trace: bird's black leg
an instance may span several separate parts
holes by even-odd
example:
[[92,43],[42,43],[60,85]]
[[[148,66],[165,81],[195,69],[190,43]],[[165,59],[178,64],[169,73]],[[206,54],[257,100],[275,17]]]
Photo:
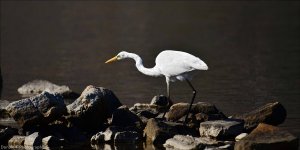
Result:
[[187,121],[189,114],[191,110],[192,105],[194,102],[195,97],[197,92],[196,91],[195,89],[191,83],[187,78],[186,80],[187,82],[190,87],[192,88],[193,92],[193,96],[188,109],[184,122],[184,126],[187,122]]

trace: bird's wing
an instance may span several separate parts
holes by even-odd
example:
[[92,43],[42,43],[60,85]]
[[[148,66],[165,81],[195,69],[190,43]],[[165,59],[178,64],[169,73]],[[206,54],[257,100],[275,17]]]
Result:
[[197,67],[197,63],[199,63],[199,59],[201,61],[199,58],[187,53],[178,51],[167,50],[162,52],[157,56],[156,61],[156,65],[164,75],[169,76],[175,76],[180,75],[187,72],[198,69]]

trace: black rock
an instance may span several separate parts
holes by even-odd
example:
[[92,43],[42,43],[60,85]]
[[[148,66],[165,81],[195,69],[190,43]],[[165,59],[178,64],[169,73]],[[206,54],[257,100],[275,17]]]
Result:
[[43,145],[42,144],[42,138],[43,138],[40,134],[39,132],[35,132],[31,134],[30,135],[25,137],[24,146],[29,148],[32,149],[35,147]]
[[17,121],[20,126],[28,126],[40,124],[46,124],[51,122],[59,118],[63,115],[67,113],[67,110],[63,99],[60,94],[44,92],[40,94],[35,96],[10,103],[6,108],[6,109],[10,115],[12,117]]
[[8,145],[8,143],[9,139],[15,135],[19,134],[18,133],[18,130],[10,127],[6,127],[8,128],[2,129],[0,131],[0,145]]
[[151,101],[150,104],[152,105],[156,105],[162,107],[171,106],[173,104],[171,100],[169,100],[166,96],[162,95],[156,95],[158,96],[154,96]]
[[82,92],[81,96],[77,99],[71,104],[67,106],[70,115],[66,118],[70,121],[76,126],[84,130],[88,131],[97,129],[101,126],[106,122],[107,122],[107,118],[110,118],[115,110],[122,105],[118,99],[111,90],[106,89],[101,87],[96,87],[91,85],[86,87],[86,89]]
[[112,117],[111,125],[115,126],[128,127],[133,126],[131,127],[136,127],[138,129],[142,130],[143,126],[144,126],[142,120],[135,114],[129,110],[127,106],[121,106],[113,112]]

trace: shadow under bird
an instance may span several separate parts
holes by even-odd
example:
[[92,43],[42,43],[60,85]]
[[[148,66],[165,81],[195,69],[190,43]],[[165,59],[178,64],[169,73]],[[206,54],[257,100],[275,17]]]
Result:
[[[155,63],[157,64],[152,68],[145,68],[143,65],[142,59],[137,54],[131,53],[124,51],[121,52],[114,57],[106,61],[105,63],[109,63],[127,58],[130,58],[135,60],[135,64],[137,69],[142,73],[149,76],[153,76],[156,77],[161,76],[165,76],[167,85],[167,96],[170,101],[170,87],[169,89],[170,82],[173,82],[177,80],[182,81],[186,81],[193,91],[193,96],[190,103],[188,111],[185,118],[184,124],[186,124],[187,120],[189,114],[196,95],[196,91],[191,82],[190,81],[195,71],[200,70],[208,70],[208,67],[204,61],[197,57],[185,52],[172,50],[165,50],[161,52],[160,52],[156,58]],[[164,113],[163,118],[165,114],[166,113]]]

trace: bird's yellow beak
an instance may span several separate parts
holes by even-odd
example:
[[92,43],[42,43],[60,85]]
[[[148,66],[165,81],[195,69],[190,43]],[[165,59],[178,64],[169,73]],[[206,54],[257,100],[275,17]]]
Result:
[[114,57],[106,61],[105,63],[110,63],[118,60],[117,57],[117,56]]

